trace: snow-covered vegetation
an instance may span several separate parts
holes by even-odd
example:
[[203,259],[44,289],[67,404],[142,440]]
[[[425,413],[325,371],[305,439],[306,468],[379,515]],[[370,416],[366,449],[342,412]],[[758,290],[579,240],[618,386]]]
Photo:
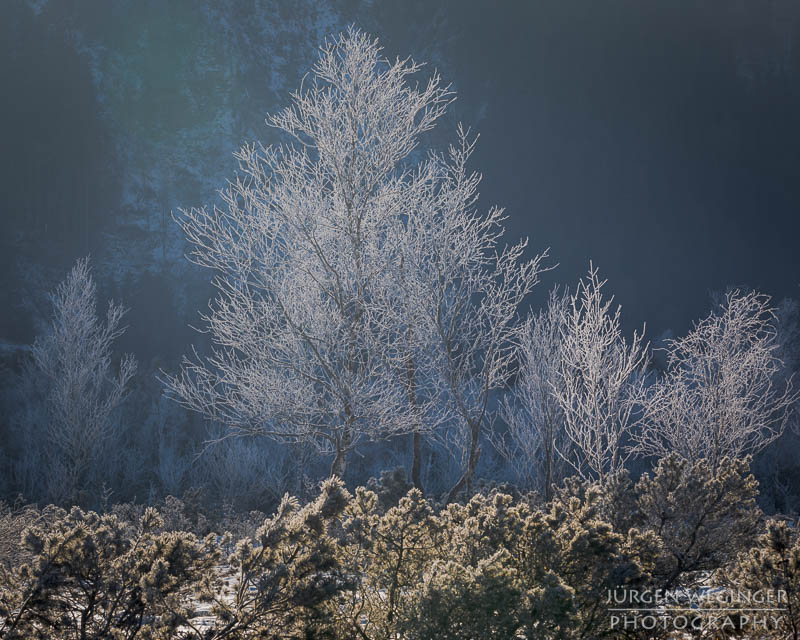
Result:
[[161,229],[160,261],[167,263],[168,243],[186,244],[188,262],[178,271],[209,280],[213,296],[201,316],[198,341],[181,363],[157,357],[145,365],[120,351],[132,316],[120,302],[109,301],[103,315],[89,257],[80,257],[51,295],[31,347],[3,349],[4,438],[0,443],[3,503],[0,512],[0,638],[149,638],[576,639],[640,637],[614,627],[607,600],[613,590],[774,589],[786,594],[780,633],[799,633],[798,533],[774,514],[797,514],[800,487],[781,464],[782,445],[796,446],[798,307],[749,290],[731,290],[684,336],[649,345],[644,330],[625,335],[621,309],[594,263],[574,287],[553,290],[543,310],[528,308],[529,295],[550,265],[548,251],[530,252],[527,240],[506,244],[505,212],[478,202],[480,175],[470,168],[478,138],[460,124],[442,149],[430,135],[454,102],[454,89],[410,59],[387,60],[377,40],[353,26],[326,40],[310,73],[268,124],[283,138],[273,144],[246,143],[235,155],[238,165],[215,205],[182,209]]
[[[497,638],[563,639],[620,637],[607,610],[610,590],[674,589],[694,585],[716,571],[712,584],[783,590],[794,613],[799,594],[794,573],[798,548],[797,534],[776,522],[758,539],[762,516],[756,505],[757,484],[744,461],[725,460],[714,470],[707,461],[689,463],[671,455],[634,485],[623,472],[604,483],[574,480],[557,489],[551,502],[541,503],[534,494],[511,495],[495,489],[476,494],[465,503],[439,504],[387,477],[372,490],[361,487],[351,495],[337,478],[326,480],[317,496],[302,507],[296,498],[286,496],[272,516],[260,514],[211,522],[173,500],[158,508],[118,505],[106,515],[74,509],[6,509],[0,518],[5,541],[0,560],[0,632],[4,638],[118,637],[219,639],[224,638],[445,638],[455,640]],[[796,613],[789,614],[784,629],[797,624]],[[220,526],[235,532],[215,535]]]

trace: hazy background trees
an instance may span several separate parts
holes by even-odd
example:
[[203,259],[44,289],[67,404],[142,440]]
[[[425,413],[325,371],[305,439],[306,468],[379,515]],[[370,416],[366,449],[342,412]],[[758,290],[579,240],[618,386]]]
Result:
[[52,325],[32,345],[30,360],[25,363],[22,386],[25,400],[13,423],[18,447],[13,464],[27,493],[42,493],[48,500],[59,503],[78,500],[78,491],[97,492],[104,478],[104,459],[112,457],[108,450],[111,440],[120,429],[118,408],[129,393],[129,384],[137,368],[136,358],[129,354],[123,355],[116,365],[112,365],[112,351],[115,341],[125,331],[121,324],[126,309],[110,301],[104,320],[98,317],[96,288],[89,267],[89,262],[86,258],[78,261],[66,278],[51,295]]

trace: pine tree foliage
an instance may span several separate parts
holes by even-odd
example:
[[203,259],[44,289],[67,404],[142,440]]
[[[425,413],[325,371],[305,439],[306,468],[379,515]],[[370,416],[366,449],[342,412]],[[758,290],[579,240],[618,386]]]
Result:
[[769,605],[779,609],[774,615],[783,617],[784,623],[779,629],[766,629],[761,637],[797,640],[800,636],[800,547],[796,528],[784,521],[772,521],[768,522],[766,531],[759,537],[757,545],[741,554],[730,570],[719,576],[717,580],[718,584],[727,588],[745,590],[754,593],[769,594]]
[[359,489],[346,510],[342,524],[343,543],[338,550],[343,565],[349,567],[355,579],[354,588],[344,594],[335,602],[338,633],[343,637],[354,635],[375,639],[390,639],[403,629],[412,613],[419,588],[421,577],[437,554],[436,550],[440,527],[432,508],[417,489],[412,489],[394,506],[385,511],[381,509],[376,492]]
[[590,504],[596,517],[610,524],[615,532],[626,535],[635,531],[654,535],[657,544],[641,547],[641,557],[648,570],[652,588],[670,589],[695,586],[708,572],[724,568],[741,552],[754,544],[763,516],[756,503],[758,483],[749,471],[749,460],[724,460],[717,469],[712,469],[706,460],[689,462],[674,454],[661,460],[652,473],[645,473],[635,484],[625,471],[609,477],[602,483],[571,478],[556,493],[553,502],[555,508],[569,510],[571,504]]
[[134,528],[112,515],[100,515],[74,508],[50,526],[33,526],[24,532],[23,541],[34,560],[5,572],[0,590],[0,638],[103,638],[168,637],[177,630],[179,622],[190,615],[188,604],[192,589],[212,570],[218,559],[210,540],[200,542],[191,534],[183,532],[157,533],[163,522],[155,510],[149,508]]
[[[348,586],[351,580],[338,561],[333,530],[350,498],[339,479],[331,479],[324,483],[317,499],[301,508],[296,498],[285,496],[274,516],[267,518],[254,537],[241,539],[227,558],[229,572],[221,574],[229,581],[206,582],[199,597],[210,604],[210,614],[216,616],[217,622],[212,638],[300,638],[315,632],[323,633],[330,624],[323,605]],[[209,637],[205,630],[195,627],[193,636],[199,640]]]
[[786,549],[762,540],[749,561],[744,554],[755,541],[761,517],[754,503],[757,487],[744,461],[726,461],[715,471],[704,460],[691,465],[674,455],[634,485],[621,473],[603,483],[573,478],[541,509],[500,491],[477,494],[464,504],[433,505],[414,487],[391,507],[381,506],[377,493],[361,487],[351,496],[337,478],[326,481],[315,499],[302,507],[295,498],[285,497],[276,513],[234,544],[230,534],[200,538],[192,532],[170,528],[191,526],[190,520],[169,515],[170,524],[153,508],[103,516],[77,509],[19,513],[20,522],[31,522],[22,535],[23,552],[14,552],[0,568],[0,638],[178,638],[197,640],[273,638],[360,638],[364,640],[518,638],[534,640],[569,640],[620,637],[608,613],[608,591],[691,587],[702,574],[735,566],[737,585],[782,579],[790,565]]
[[653,534],[619,533],[601,517],[598,507],[599,486],[592,487],[591,501],[575,498],[567,505],[543,512],[502,493],[478,494],[465,504],[452,503],[437,513],[414,488],[394,507],[382,514],[375,493],[360,489],[344,513],[343,542],[338,548],[343,566],[349,566],[357,578],[353,591],[344,591],[332,604],[338,637],[356,637],[388,640],[394,638],[595,638],[609,630],[605,607],[608,589],[645,585],[651,566],[644,553],[657,546]]
[[[350,498],[340,483],[332,481],[323,486],[318,499],[300,509],[296,500],[286,497],[277,513],[263,523],[253,538],[243,538],[232,549],[229,536],[208,535],[204,540],[187,531],[166,531],[163,517],[150,507],[135,521],[73,509],[68,513],[62,510],[46,523],[38,523],[23,531],[23,544],[27,552],[23,563],[0,567],[0,638],[115,639],[147,638],[165,640],[177,638],[199,640],[303,637],[326,628],[322,604],[350,583],[338,567],[334,541],[329,529]],[[212,627],[202,625],[201,610],[217,619]]]
[[761,522],[762,514],[756,503],[758,483],[748,469],[749,459],[722,460],[716,469],[705,460],[687,461],[674,454],[661,460],[653,475],[644,474],[637,484],[638,509],[644,521],[643,526],[656,533],[662,543],[654,576],[665,589],[676,587],[681,579],[691,581],[693,575],[725,566],[739,551],[753,544]]

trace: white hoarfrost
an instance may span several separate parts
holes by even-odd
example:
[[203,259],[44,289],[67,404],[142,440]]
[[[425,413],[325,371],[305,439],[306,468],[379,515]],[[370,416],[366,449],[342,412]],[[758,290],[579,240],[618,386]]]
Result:
[[470,494],[483,439],[491,427],[489,405],[492,393],[505,386],[514,372],[518,345],[523,327],[517,312],[524,298],[538,281],[547,252],[525,261],[522,257],[528,241],[502,247],[504,211],[494,207],[484,216],[474,210],[481,175],[466,170],[476,140],[469,141],[468,132],[459,128],[459,144],[451,146],[446,157],[432,153],[413,179],[413,212],[399,229],[395,243],[402,248],[402,261],[385,290],[401,298],[388,308],[403,311],[392,316],[412,343],[410,348],[401,340],[401,350],[421,392],[417,394],[438,412],[430,424],[445,426],[440,430],[458,452],[464,472],[448,494],[448,501],[465,489]]
[[590,265],[588,277],[580,282],[575,293],[571,298],[561,330],[560,382],[553,385],[553,393],[563,412],[565,432],[573,447],[561,454],[580,476],[603,480],[609,475],[621,470],[630,454],[627,441],[638,422],[637,408],[643,396],[646,366],[648,362],[647,347],[641,334],[635,332],[629,344],[623,337],[620,324],[621,307],[611,310],[613,298],[604,301],[602,291],[605,281],[599,279],[597,270]]
[[352,29],[325,46],[311,76],[293,96],[293,104],[268,122],[290,136],[293,142],[283,147],[245,146],[238,154],[240,172],[223,194],[225,208],[183,210],[180,222],[193,248],[189,259],[214,271],[218,294],[204,318],[216,346],[211,356],[186,361],[180,374],[165,377],[168,392],[182,403],[227,426],[229,435],[263,434],[285,441],[310,442],[333,456],[332,474],[344,474],[347,456],[361,439],[429,430],[453,418],[468,435],[465,458],[468,472],[473,474],[489,391],[506,381],[513,355],[513,320],[520,301],[537,279],[539,258],[523,263],[520,259],[524,244],[502,250],[496,246],[502,231],[500,210],[483,217],[472,212],[479,178],[463,167],[472,149],[464,134],[446,158],[432,154],[409,165],[420,135],[433,127],[454,97],[435,74],[423,85],[408,81],[420,66],[407,60],[383,61],[378,44]]
[[778,355],[775,315],[766,296],[753,292],[743,294],[734,290],[727,294],[723,302],[686,336],[667,343],[667,370],[662,379],[652,386],[646,402],[645,421],[636,446],[638,454],[662,457],[673,451],[690,460],[706,458],[715,468],[724,457],[736,458],[759,451],[780,436],[784,429],[798,395],[792,391],[792,380],[781,377],[783,364]]
[[507,431],[502,436],[495,434],[492,441],[500,453],[516,473],[522,487],[539,490],[548,500],[551,496],[553,484],[560,485],[568,470],[563,458],[569,457],[570,441],[566,434],[564,413],[554,393],[554,389],[562,389],[562,333],[566,320],[570,302],[568,292],[561,293],[555,288],[550,295],[547,308],[527,320],[521,335],[519,372],[513,389],[501,402],[501,415],[507,426]]
[[91,276],[88,259],[80,259],[51,296],[53,308],[53,323],[50,331],[36,339],[32,349],[34,365],[46,378],[45,404],[51,473],[62,478],[60,498],[71,498],[80,485],[82,476],[97,460],[110,436],[115,423],[112,414],[127,395],[127,385],[137,368],[136,360],[130,355],[123,356],[116,374],[112,371],[112,344],[125,330],[119,326],[126,309],[110,301],[104,323],[98,318],[96,288]]

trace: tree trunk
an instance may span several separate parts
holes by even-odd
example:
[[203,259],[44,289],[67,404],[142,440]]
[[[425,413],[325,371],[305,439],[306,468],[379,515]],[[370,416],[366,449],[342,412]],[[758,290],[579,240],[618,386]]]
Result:
[[423,488],[421,478],[421,460],[422,450],[421,443],[422,438],[419,430],[412,433],[412,448],[413,454],[411,474],[411,479],[413,486],[423,492]]
[[347,465],[347,456],[350,450],[350,446],[352,442],[351,434],[346,429],[335,441],[336,450],[335,456],[331,468],[331,477],[336,476],[343,480]]
[[[419,412],[419,404],[416,392],[416,366],[412,350],[410,352],[406,368],[406,382],[408,398],[416,417],[416,422],[415,429],[412,434],[412,458],[411,479],[413,486],[417,488],[422,492],[423,488],[421,477],[421,442],[422,438],[421,431],[422,427]],[[411,345],[413,338],[413,332],[410,326],[407,331],[408,344]]]
[[347,458],[347,452],[341,449],[337,451],[332,463],[330,475],[331,477],[336,476],[342,479],[346,470]]
[[471,425],[470,442],[470,448],[467,463],[467,467],[458,482],[451,488],[446,497],[445,502],[449,503],[453,502],[462,490],[466,490],[468,495],[472,495],[473,482],[481,451],[479,444],[480,430],[480,423],[476,423]]
[[548,446],[546,451],[545,486],[545,499],[548,503],[552,497],[552,468],[553,462],[552,449]]

